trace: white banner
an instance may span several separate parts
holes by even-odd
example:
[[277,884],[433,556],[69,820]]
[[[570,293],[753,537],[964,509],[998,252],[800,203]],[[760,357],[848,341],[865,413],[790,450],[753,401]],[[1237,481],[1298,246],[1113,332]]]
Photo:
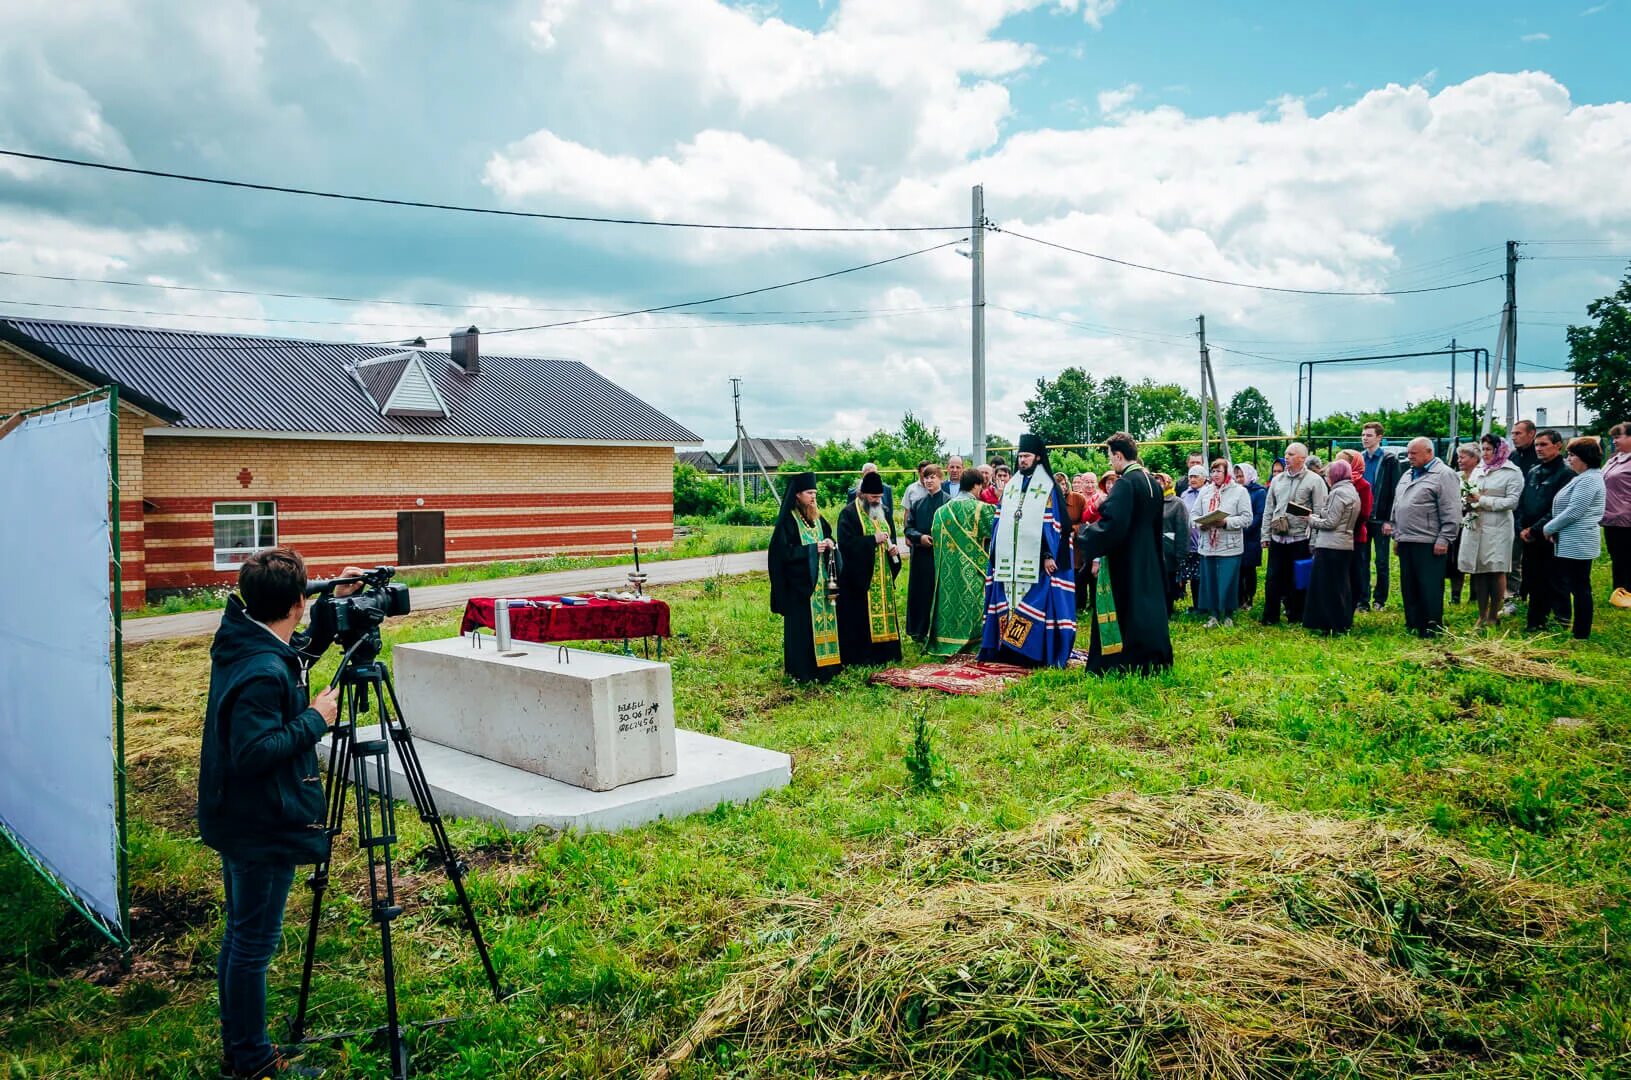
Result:
[[105,400],[29,419],[0,441],[0,748],[0,821],[72,894],[112,925],[121,926],[117,816],[115,803],[114,694],[110,650],[110,404]]

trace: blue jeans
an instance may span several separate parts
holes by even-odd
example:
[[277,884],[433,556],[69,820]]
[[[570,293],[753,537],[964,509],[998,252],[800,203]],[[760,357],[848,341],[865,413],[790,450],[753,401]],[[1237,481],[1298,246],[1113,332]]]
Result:
[[225,928],[217,963],[219,1003],[224,1057],[231,1068],[245,1072],[263,1066],[274,1054],[266,1030],[266,973],[280,940],[285,906],[296,869],[294,865],[240,860],[223,856],[223,876],[225,896]]

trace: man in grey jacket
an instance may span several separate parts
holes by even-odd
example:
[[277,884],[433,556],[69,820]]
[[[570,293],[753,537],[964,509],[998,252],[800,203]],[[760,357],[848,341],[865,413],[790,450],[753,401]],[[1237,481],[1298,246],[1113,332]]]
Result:
[[1293,442],[1286,449],[1287,470],[1271,481],[1265,507],[1262,544],[1267,550],[1267,573],[1262,621],[1265,626],[1279,624],[1282,603],[1289,620],[1296,625],[1302,622],[1305,591],[1295,587],[1295,562],[1311,558],[1309,514],[1323,509],[1327,494],[1325,481],[1306,467],[1308,453],[1305,444]]
[[1419,437],[1410,442],[1407,452],[1410,468],[1399,478],[1390,518],[1383,531],[1394,540],[1400,563],[1400,586],[1407,628],[1424,638],[1442,631],[1445,583],[1449,548],[1460,527],[1462,507],[1458,474],[1435,457],[1431,440]]

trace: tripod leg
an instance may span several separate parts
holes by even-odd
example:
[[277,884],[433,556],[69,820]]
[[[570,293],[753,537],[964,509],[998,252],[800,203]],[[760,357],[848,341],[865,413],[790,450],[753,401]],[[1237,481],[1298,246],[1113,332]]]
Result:
[[506,996],[474,912],[464,881],[466,866],[456,855],[436,805],[387,669],[380,667],[381,686],[377,688],[382,726],[397,749],[402,769],[421,818],[430,828],[444,870],[454,888],[459,907],[495,999],[502,1001]]
[[[331,845],[342,831],[355,728],[355,696],[342,704],[338,714],[343,718],[331,734],[326,777],[328,802],[327,831]],[[296,1010],[287,1025],[290,1040],[297,1043],[304,1040],[323,898],[329,880],[330,860],[325,860],[315,865],[308,879],[312,900],[303,952],[300,985]]]
[[[392,848],[397,840],[389,768],[389,741],[381,739],[357,744],[355,752],[354,782],[358,822],[358,841],[368,860],[371,916],[380,927],[386,1010],[386,1033],[392,1080],[406,1080],[408,1073],[408,1053],[402,1034],[398,1006],[391,924],[403,911],[395,901]],[[376,798],[370,796],[368,772],[369,762],[373,763]]]

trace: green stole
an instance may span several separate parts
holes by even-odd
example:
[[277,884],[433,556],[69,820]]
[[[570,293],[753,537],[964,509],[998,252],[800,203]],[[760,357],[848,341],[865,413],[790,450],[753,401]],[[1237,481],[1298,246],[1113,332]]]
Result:
[[937,579],[931,619],[931,632],[925,651],[936,655],[949,656],[978,647],[985,618],[985,579],[987,560],[985,543],[994,509],[975,498],[952,500],[936,511],[932,534]]
[[[870,639],[873,644],[899,641],[898,615],[889,563],[887,546],[880,545],[875,548],[873,573],[868,593],[868,607]],[[867,505],[863,499],[857,498],[855,508],[863,525],[870,522]]]
[[1110,569],[1108,559],[1103,559],[1101,563],[1094,595],[1094,610],[1099,632],[1100,654],[1106,656],[1118,654],[1122,649],[1122,640],[1110,580]]
[[819,521],[814,524],[806,523],[801,515],[794,513],[794,519],[798,524],[801,542],[812,549],[815,571],[812,576],[816,583],[811,595],[810,604],[815,661],[818,668],[838,665],[841,661],[835,605],[829,593],[828,584],[827,562],[813,547],[821,542],[823,537]]

